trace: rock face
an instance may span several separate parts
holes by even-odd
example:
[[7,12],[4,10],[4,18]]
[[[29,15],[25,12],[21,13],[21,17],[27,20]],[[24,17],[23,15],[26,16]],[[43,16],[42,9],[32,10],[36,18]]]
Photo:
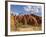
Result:
[[38,23],[38,24],[42,24],[42,17],[38,16],[32,14],[33,17],[35,17]]
[[[17,20],[20,23],[20,22],[23,23],[23,25],[29,24],[28,25],[38,25],[42,23],[42,17],[39,16],[37,16],[33,14],[30,14],[30,15],[19,15],[19,16],[15,16],[15,20]],[[16,22],[16,21],[15,22]]]

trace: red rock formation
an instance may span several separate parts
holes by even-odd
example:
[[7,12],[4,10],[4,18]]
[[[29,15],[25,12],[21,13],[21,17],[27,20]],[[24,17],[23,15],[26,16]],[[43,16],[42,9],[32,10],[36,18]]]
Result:
[[[19,24],[20,22],[23,23],[24,25],[28,24],[31,25],[36,25],[41,24],[42,19],[41,18],[41,17],[34,15],[23,15],[25,16],[21,15],[19,16],[15,16],[15,21],[18,20]],[[16,24],[17,23],[15,23],[15,24]]]

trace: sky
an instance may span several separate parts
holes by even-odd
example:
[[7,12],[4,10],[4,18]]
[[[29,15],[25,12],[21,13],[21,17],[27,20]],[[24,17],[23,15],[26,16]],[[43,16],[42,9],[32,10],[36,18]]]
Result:
[[13,12],[13,15],[22,15],[29,14],[33,14],[38,16],[42,16],[42,14],[41,10],[42,10],[41,6],[29,5],[11,5],[10,10],[12,14]]

